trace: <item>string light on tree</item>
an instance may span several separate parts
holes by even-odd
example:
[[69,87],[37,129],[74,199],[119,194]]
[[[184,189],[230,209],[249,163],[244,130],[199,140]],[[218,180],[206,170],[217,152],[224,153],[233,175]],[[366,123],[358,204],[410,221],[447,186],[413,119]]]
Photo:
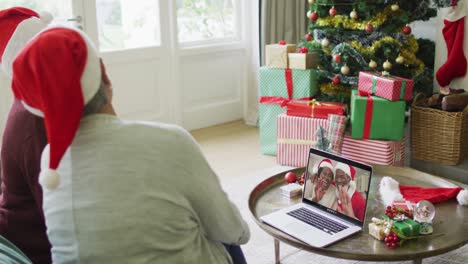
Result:
[[337,11],[335,7],[333,5],[332,7],[329,11],[330,16],[332,16],[332,17],[336,15],[337,13]]
[[391,10],[394,11],[398,11],[399,10],[399,6],[398,3],[394,3],[396,4],[391,5]]
[[387,71],[391,70],[393,65],[392,65],[388,59],[383,63],[383,69]]
[[322,47],[326,48],[327,47],[329,46],[330,42],[327,38],[323,38],[325,39],[322,39],[321,43]]
[[369,63],[369,67],[373,69],[377,68],[378,65],[377,64],[374,60],[371,60]]
[[405,60],[403,56],[399,55],[396,59],[396,61],[395,59],[396,63],[400,64],[404,64]]
[[408,25],[406,25],[402,30],[403,34],[407,35],[411,34],[412,30],[410,26]]
[[340,63],[342,58],[341,55],[342,54],[335,54],[333,57],[334,62],[339,63]]
[[358,14],[356,10],[354,8],[353,11],[350,12],[350,18],[351,18],[355,20],[358,18]]
[[342,69],[340,69],[342,74],[344,75],[348,75],[350,71],[350,69],[345,63],[345,65],[340,68]]

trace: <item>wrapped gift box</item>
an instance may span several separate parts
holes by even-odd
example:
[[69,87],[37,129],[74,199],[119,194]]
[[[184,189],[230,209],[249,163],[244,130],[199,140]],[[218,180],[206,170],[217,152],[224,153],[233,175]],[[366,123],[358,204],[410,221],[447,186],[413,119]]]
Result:
[[367,139],[390,140],[398,141],[402,140],[404,134],[405,116],[405,109],[406,105],[405,101],[390,101],[386,99],[374,96],[361,96],[357,90],[352,91],[351,104],[351,138]]
[[328,128],[328,120],[326,119],[309,118],[292,116],[287,116],[286,114],[282,114],[277,117],[278,132],[277,145],[278,154],[277,155],[277,162],[282,165],[297,167],[303,167],[307,166],[309,150],[316,142],[316,138],[315,133],[321,126],[326,129]]
[[349,132],[344,136],[341,153],[344,157],[361,162],[371,164],[375,164],[395,166],[404,166],[406,145],[405,142],[405,137],[400,141],[367,140],[359,139],[354,139],[350,137]]
[[403,78],[389,75],[388,76],[376,73],[364,72],[360,72],[359,77],[358,90],[371,94],[393,101],[405,100],[408,101],[412,99],[413,89],[414,84],[413,80]]
[[263,154],[272,155],[276,155],[277,120],[277,116],[285,112],[286,110],[285,106],[290,99],[310,98],[315,95],[318,90],[316,70],[306,70],[274,69],[263,67],[260,68],[259,85],[259,94],[260,98],[259,113],[259,125],[261,150]]
[[317,68],[319,60],[319,58],[318,53],[313,52],[315,53],[290,53],[288,54],[289,64],[289,68],[294,69],[313,69]]
[[420,224],[411,219],[407,219],[403,221],[396,221],[394,224],[394,225],[398,230],[402,232],[404,236],[409,237],[418,236],[419,234]]
[[376,223],[369,223],[369,234],[378,240],[382,241],[384,240],[386,236],[384,230],[385,232],[385,226],[381,225],[377,225]]
[[269,45],[266,45],[265,56],[265,66],[271,68],[277,68],[284,69],[289,68],[288,58],[288,54],[296,52],[296,45],[292,44],[287,44],[283,45],[279,44],[273,44]]
[[294,116],[308,117],[317,118],[327,119],[329,114],[344,115],[346,112],[347,105],[346,104],[331,102],[320,102],[313,100],[309,101],[299,100],[291,100],[287,105],[287,115]]
[[404,200],[395,200],[392,205],[396,207],[396,208],[400,208],[405,210],[409,210],[410,212],[414,211],[414,206],[415,208],[416,203],[410,201]]

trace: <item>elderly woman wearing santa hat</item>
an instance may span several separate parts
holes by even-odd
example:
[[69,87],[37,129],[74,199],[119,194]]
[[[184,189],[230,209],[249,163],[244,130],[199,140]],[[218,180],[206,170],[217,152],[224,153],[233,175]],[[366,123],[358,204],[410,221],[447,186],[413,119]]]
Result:
[[334,176],[332,161],[328,159],[324,159],[317,165],[317,174],[312,175],[308,180],[304,193],[304,197],[322,205],[335,210],[337,205],[336,200],[336,194],[335,196],[336,188],[332,184]]
[[361,221],[364,221],[366,202],[361,193],[356,189],[356,185],[354,181],[356,174],[356,170],[350,165],[342,163],[337,163],[334,169],[335,173],[335,183],[337,187],[338,206],[337,210],[342,213],[350,217],[358,219]]

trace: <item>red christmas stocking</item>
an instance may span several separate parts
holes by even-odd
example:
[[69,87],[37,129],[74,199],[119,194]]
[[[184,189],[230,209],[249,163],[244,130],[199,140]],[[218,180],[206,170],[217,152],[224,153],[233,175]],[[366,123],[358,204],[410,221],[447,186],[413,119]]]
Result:
[[447,46],[447,60],[439,69],[436,74],[436,78],[439,84],[443,87],[448,86],[454,78],[465,76],[467,71],[467,60],[465,56],[463,48],[465,19],[464,8],[463,4],[459,2],[457,6],[451,7],[454,10],[451,10],[444,21],[443,35]]

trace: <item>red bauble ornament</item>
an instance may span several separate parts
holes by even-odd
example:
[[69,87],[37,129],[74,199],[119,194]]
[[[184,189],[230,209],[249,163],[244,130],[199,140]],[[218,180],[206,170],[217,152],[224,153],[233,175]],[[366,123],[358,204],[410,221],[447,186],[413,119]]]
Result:
[[291,172],[289,172],[285,174],[285,181],[288,183],[293,183],[297,181],[297,177],[296,177],[295,173]]
[[285,40],[281,40],[277,43],[280,45],[286,45],[286,41]]
[[308,33],[305,35],[306,42],[307,41],[311,41],[312,39],[312,34]]
[[337,85],[341,83],[340,77],[338,75],[334,77],[333,77],[332,81],[334,85]]
[[311,13],[309,19],[310,17],[310,20],[315,22],[316,21],[318,20],[319,16],[317,12],[315,11]]
[[299,53],[304,53],[305,54],[309,52],[308,48],[306,47],[302,47],[298,49]]
[[331,16],[335,16],[337,13],[337,11],[334,6],[329,10],[330,17]]
[[337,63],[340,63],[341,61],[341,54],[336,54],[333,56],[333,60]]
[[374,28],[373,28],[372,24],[368,24],[365,26],[365,30],[367,33],[371,33],[372,32]]
[[406,25],[402,30],[403,34],[407,35],[411,34],[412,30],[410,26]]

